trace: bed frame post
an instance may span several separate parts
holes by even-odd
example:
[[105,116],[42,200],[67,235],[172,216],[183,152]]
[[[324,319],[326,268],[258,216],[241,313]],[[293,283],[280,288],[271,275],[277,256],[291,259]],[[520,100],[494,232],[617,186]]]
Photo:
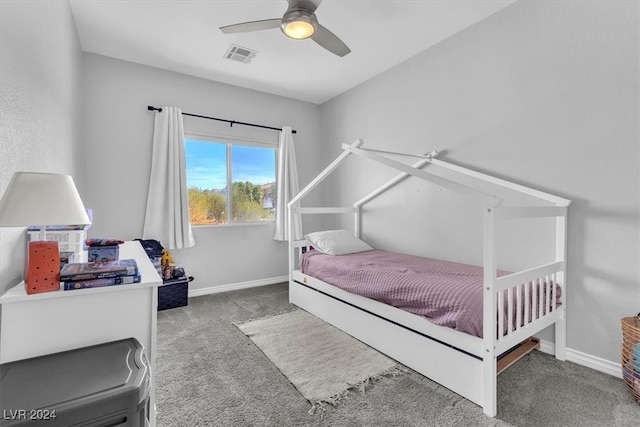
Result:
[[295,249],[293,233],[293,226],[291,220],[293,216],[293,210],[294,208],[292,204],[288,204],[287,209],[287,218],[288,240],[288,247],[289,255],[288,253],[289,275],[289,281],[293,280],[292,279],[292,273],[295,268]]
[[568,210],[565,206],[565,212],[563,216],[556,217],[556,261],[565,262],[563,270],[557,274],[556,279],[561,285],[562,292],[560,299],[562,304],[560,308],[562,315],[560,320],[556,321],[555,326],[555,356],[557,360],[566,361],[566,311],[567,273],[566,259],[567,241],[567,224]]
[[483,297],[483,341],[482,400],[483,413],[491,417],[495,417],[497,413],[497,365],[496,342],[497,338],[496,331],[496,295],[494,291],[497,275],[495,219],[494,208],[488,204],[484,204],[483,270],[484,278],[483,284],[484,288]]

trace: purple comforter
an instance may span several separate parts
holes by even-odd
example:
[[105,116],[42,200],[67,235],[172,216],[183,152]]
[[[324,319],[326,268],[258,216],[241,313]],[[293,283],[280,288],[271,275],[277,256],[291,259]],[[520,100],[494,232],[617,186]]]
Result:
[[[335,256],[327,255],[314,250],[304,254],[300,262],[302,272],[349,292],[382,302],[412,313],[425,317],[435,324],[448,327],[480,337],[483,335],[483,296],[482,292],[483,274],[482,267],[390,252],[375,250],[346,255]],[[502,276],[510,273],[500,270],[497,275]]]

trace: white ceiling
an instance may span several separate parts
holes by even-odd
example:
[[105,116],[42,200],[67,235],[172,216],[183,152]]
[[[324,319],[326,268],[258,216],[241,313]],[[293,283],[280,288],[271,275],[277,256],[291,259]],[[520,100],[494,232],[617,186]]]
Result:
[[[341,38],[353,52],[341,58],[325,50],[311,40],[293,41],[276,29],[240,34],[224,35],[218,27],[246,21],[280,18],[288,7],[286,0],[131,0],[127,1],[103,0],[70,0],[82,50],[129,61],[314,103],[320,104],[348,90],[511,4],[514,0],[424,0],[404,1],[324,0],[316,11],[319,22]],[[231,43],[260,52],[249,65],[223,58]]]

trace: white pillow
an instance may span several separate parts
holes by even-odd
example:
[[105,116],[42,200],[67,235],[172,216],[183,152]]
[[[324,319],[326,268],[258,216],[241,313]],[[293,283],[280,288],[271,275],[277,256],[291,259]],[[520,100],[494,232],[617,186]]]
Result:
[[340,255],[373,250],[373,248],[363,241],[353,235],[353,234],[346,230],[330,230],[326,231],[316,232],[305,235],[305,238],[311,242],[313,247],[322,252],[329,255]]

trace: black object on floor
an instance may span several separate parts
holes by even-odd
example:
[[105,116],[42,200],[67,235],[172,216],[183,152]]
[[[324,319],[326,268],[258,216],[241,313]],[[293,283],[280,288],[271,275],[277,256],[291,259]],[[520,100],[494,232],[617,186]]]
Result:
[[3,415],[0,425],[13,427],[33,426],[118,425],[135,427],[148,425],[149,408],[150,369],[141,344],[133,338],[7,363],[0,365],[0,409]]

